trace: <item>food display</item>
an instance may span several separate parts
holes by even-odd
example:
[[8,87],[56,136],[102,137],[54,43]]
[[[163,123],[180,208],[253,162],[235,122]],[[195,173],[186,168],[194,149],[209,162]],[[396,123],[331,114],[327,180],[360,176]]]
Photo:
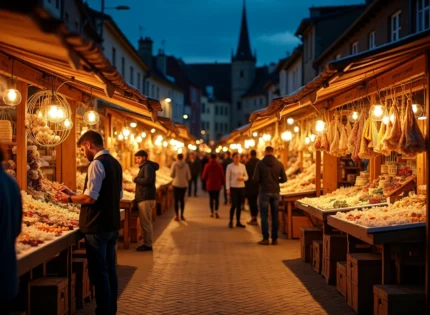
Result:
[[390,205],[382,207],[376,207],[365,209],[351,211],[346,213],[340,212],[336,213],[336,217],[349,222],[366,227],[384,227],[397,225],[401,225],[424,222],[426,221],[426,201],[427,199],[425,195],[414,195],[412,196],[406,197]]
[[[316,174],[315,170],[316,168],[315,164],[311,164],[310,166],[304,167],[303,172],[300,173],[294,176],[292,174],[289,178],[287,174],[288,180],[286,183],[280,184],[281,194],[295,193],[302,191],[314,191],[316,188],[315,182],[316,183],[315,173]],[[286,173],[289,171],[287,169]]]

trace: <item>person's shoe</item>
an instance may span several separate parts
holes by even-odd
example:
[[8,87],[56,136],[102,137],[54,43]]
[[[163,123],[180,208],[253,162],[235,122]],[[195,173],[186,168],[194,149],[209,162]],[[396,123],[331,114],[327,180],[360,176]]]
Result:
[[210,216],[211,217],[212,217],[213,219],[214,215],[212,212]]
[[228,227],[231,228],[233,228],[233,223],[231,222],[230,221]]
[[182,221],[186,221],[184,216],[182,214],[181,219]]
[[175,220],[174,218],[175,221],[179,221],[179,216],[175,216]]
[[253,220],[251,220],[248,222],[246,223],[249,225],[258,225],[258,224],[257,220],[251,219]]
[[277,239],[276,239],[272,240],[271,246],[272,245],[278,245],[278,243]]
[[263,240],[257,243],[260,245],[270,245],[269,240],[267,239],[263,239]]
[[218,213],[216,211],[215,215],[216,219],[219,219],[220,218]]
[[236,224],[236,227],[243,228],[247,227],[239,222]]
[[151,251],[153,250],[152,247],[146,246],[147,245],[143,245],[138,247],[137,246],[136,251],[140,252]]

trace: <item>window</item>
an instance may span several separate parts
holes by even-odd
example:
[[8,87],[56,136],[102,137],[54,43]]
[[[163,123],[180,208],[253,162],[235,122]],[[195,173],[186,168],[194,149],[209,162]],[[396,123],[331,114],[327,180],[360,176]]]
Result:
[[205,122],[202,121],[201,124],[201,130],[204,130],[205,128]]
[[229,130],[228,129],[228,125],[229,124],[225,123],[225,131]]
[[217,105],[215,108],[215,115],[219,115],[219,109]]
[[374,31],[370,33],[369,32],[368,39],[368,48],[371,49],[375,48],[376,47],[375,36],[375,31]]
[[149,81],[146,81],[146,84],[144,93],[150,94],[149,93],[149,89],[150,91],[149,85]]
[[215,123],[215,132],[218,132],[219,126],[219,124],[217,123]]
[[112,64],[115,68],[116,66],[116,51],[115,47],[112,47]]
[[242,69],[240,72],[240,78],[243,78],[244,76],[244,72]]
[[154,97],[155,97],[155,88],[154,84],[152,84],[151,89],[151,96]]
[[396,41],[400,39],[400,34],[401,26],[400,22],[401,14],[401,10],[399,10],[391,16],[391,25],[390,29],[391,33],[391,41]]
[[210,128],[210,124],[211,123],[207,122],[207,128],[205,129],[209,130]]
[[141,81],[141,75],[139,71],[137,74],[137,89],[141,90],[140,89]]
[[125,59],[123,56],[121,59],[121,73],[124,79],[125,75]]
[[357,41],[353,43],[352,42],[351,49],[351,55],[354,55],[358,53],[358,43]]
[[419,32],[426,30],[430,28],[430,1],[428,0],[416,0],[417,4],[416,3],[417,9],[417,16],[416,21],[417,19],[417,23],[416,27],[418,33]]
[[157,94],[156,98],[159,99],[159,96],[160,92],[159,94],[160,90],[158,86],[156,90]]
[[264,99],[262,98],[260,98],[260,105],[263,105]]
[[223,116],[224,114],[224,107],[222,106],[220,106],[220,115]]
[[133,85],[134,83],[134,69],[131,65],[130,67],[130,84]]
[[238,101],[237,104],[237,110],[241,110],[242,108],[242,106],[241,101]]
[[205,103],[202,103],[201,106],[201,113],[205,113]]

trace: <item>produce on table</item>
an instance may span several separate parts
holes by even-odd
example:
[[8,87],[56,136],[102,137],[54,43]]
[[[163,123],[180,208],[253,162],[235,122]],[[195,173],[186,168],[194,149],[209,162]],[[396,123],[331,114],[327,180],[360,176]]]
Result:
[[[287,183],[280,184],[281,194],[285,194],[298,192],[303,191],[312,191],[316,189],[316,180],[315,176],[316,172],[315,173],[316,166],[314,163],[303,168],[303,172],[298,174],[295,176],[291,175],[287,175],[288,179]],[[288,174],[289,169],[285,172]]]

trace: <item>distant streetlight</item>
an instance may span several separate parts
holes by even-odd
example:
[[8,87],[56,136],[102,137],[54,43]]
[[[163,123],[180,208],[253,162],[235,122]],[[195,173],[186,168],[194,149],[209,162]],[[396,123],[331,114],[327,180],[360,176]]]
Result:
[[128,6],[124,5],[118,5],[120,6],[110,7],[106,7],[103,9],[108,10],[108,9],[115,10],[128,10],[132,9]]
[[165,101],[166,103],[170,103],[171,102],[171,98],[166,98]]
[[183,117],[184,120],[186,120],[190,117],[186,114],[184,114]]
[[104,18],[105,17],[104,12],[106,10],[117,10],[121,11],[130,10],[130,7],[125,5],[121,5],[113,7],[105,7],[105,0],[101,0],[101,21],[100,36],[103,42],[103,36]]

